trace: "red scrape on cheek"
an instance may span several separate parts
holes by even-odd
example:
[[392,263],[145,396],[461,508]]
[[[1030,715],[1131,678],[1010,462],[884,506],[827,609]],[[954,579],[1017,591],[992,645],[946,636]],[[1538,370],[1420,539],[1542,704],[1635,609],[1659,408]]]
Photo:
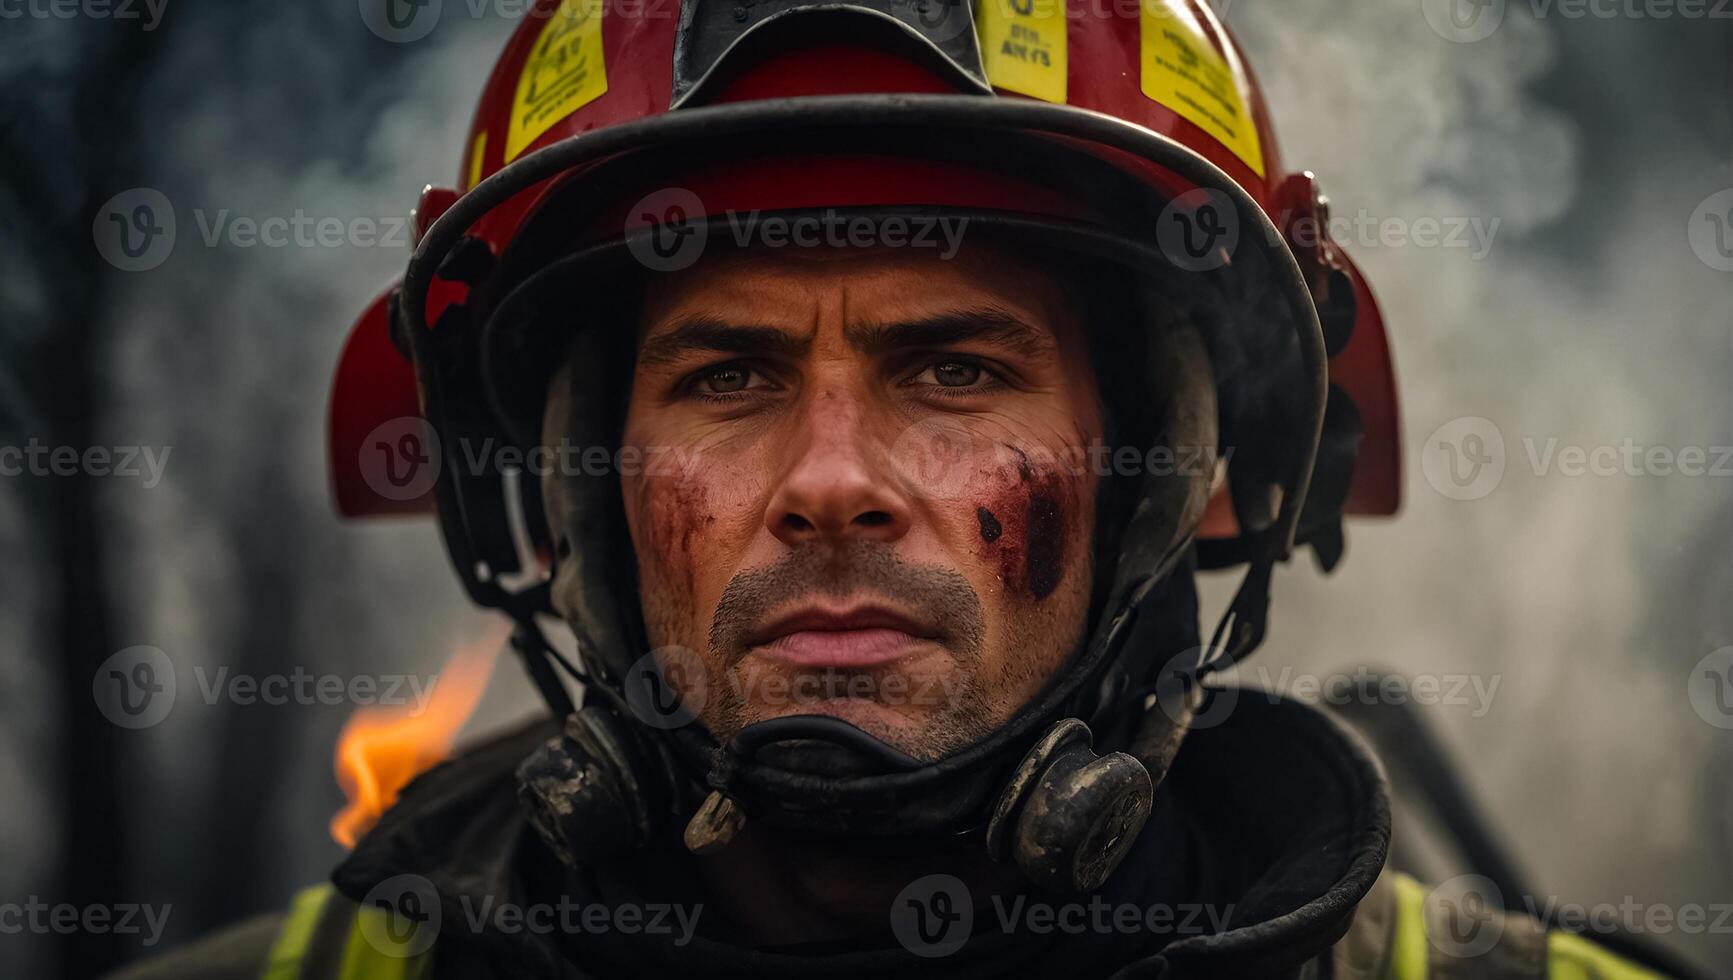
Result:
[[648,538],[652,554],[664,580],[673,581],[677,575],[684,581],[687,598],[695,593],[697,563],[694,551],[703,545],[697,533],[715,523],[716,518],[709,508],[709,493],[704,484],[692,479],[651,479],[641,485],[642,499],[649,505],[642,510],[648,515]]
[[1035,472],[1024,453],[1012,447],[1015,464],[1006,468],[1003,488],[988,502],[977,507],[976,516],[985,555],[997,558],[1001,580],[1009,590],[1025,590],[1038,601],[1055,592],[1064,575],[1069,524],[1075,509],[1067,505],[1073,491],[1061,475]]

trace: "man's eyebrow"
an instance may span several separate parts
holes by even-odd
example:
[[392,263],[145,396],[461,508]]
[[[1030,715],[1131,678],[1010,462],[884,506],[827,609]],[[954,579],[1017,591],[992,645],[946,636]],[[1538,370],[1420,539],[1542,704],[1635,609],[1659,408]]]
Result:
[[1028,357],[1044,354],[1057,350],[1057,340],[1050,330],[1026,322],[1003,308],[994,305],[947,311],[915,320],[845,326],[844,336],[853,347],[866,353],[879,354],[892,350],[929,347],[941,347],[970,340],[996,344]]
[[691,352],[750,354],[793,357],[804,353],[810,346],[810,337],[798,337],[775,327],[733,323],[710,314],[697,314],[679,320],[676,326],[647,338],[638,352],[638,364],[654,366],[672,362]]

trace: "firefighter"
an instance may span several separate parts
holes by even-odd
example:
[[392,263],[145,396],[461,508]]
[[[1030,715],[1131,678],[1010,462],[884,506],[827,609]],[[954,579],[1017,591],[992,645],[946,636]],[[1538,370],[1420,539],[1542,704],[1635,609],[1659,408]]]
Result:
[[[1501,908],[1495,873],[1430,890],[1388,865],[1392,810],[1384,773],[1360,738],[1327,712],[1275,697],[1241,696],[1215,676],[1259,645],[1274,568],[1306,546],[1327,570],[1343,556],[1343,515],[1393,513],[1398,496],[1395,399],[1383,322],[1361,274],[1324,233],[1328,205],[1309,174],[1287,169],[1256,82],[1225,27],[1197,0],[1088,5],[996,0],[778,0],[621,4],[544,0],[519,28],[490,78],[463,154],[461,189],[423,192],[416,250],[403,279],[363,317],[339,367],[331,431],[338,506],[351,515],[432,509],[468,594],[517,623],[513,640],[554,717],[461,755],[416,779],[332,877],[277,915],[222,933],[132,975],[289,978],[730,976],[1645,977],[1649,967]],[[1196,572],[1243,568],[1243,583],[1216,629],[1200,631]],[[543,638],[554,615],[577,637],[575,662]],[[513,446],[515,465],[496,464],[482,446]]]

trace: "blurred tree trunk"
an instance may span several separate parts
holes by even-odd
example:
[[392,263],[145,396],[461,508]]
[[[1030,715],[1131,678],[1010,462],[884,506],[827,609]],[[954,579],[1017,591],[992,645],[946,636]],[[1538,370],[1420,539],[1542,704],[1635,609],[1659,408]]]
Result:
[[[0,156],[17,224],[8,230],[10,249],[44,303],[14,329],[4,360],[15,386],[9,430],[49,446],[83,449],[102,443],[104,331],[109,286],[119,274],[97,252],[90,228],[96,211],[110,196],[134,184],[138,130],[135,99],[162,34],[72,21],[6,27],[12,45],[59,49],[59,57],[13,49],[0,58],[32,67],[11,78],[0,104]],[[41,577],[50,600],[44,633],[59,646],[54,671],[60,708],[52,769],[60,783],[60,884],[52,901],[85,908],[124,901],[128,824],[118,778],[117,729],[105,719],[92,698],[92,680],[100,664],[116,650],[97,478],[82,471],[74,476],[23,476],[24,501],[40,536]],[[118,936],[102,930],[60,936],[60,968],[66,976],[89,977],[118,962]]]

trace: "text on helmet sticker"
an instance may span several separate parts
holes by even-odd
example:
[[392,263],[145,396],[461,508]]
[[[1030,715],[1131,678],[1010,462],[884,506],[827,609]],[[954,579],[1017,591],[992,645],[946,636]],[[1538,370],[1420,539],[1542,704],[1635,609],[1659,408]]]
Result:
[[1229,63],[1219,54],[1191,12],[1172,0],[1141,0],[1141,86],[1143,93],[1215,137],[1260,177],[1265,175],[1260,139],[1243,98],[1239,81]]
[[607,85],[602,46],[602,0],[562,0],[558,8],[547,17],[522,69],[513,102],[503,160],[509,162],[555,124],[606,92]]
[[992,86],[1055,103],[1065,103],[1067,95],[1067,22],[1063,0],[979,0],[976,9],[976,21],[984,67]]

